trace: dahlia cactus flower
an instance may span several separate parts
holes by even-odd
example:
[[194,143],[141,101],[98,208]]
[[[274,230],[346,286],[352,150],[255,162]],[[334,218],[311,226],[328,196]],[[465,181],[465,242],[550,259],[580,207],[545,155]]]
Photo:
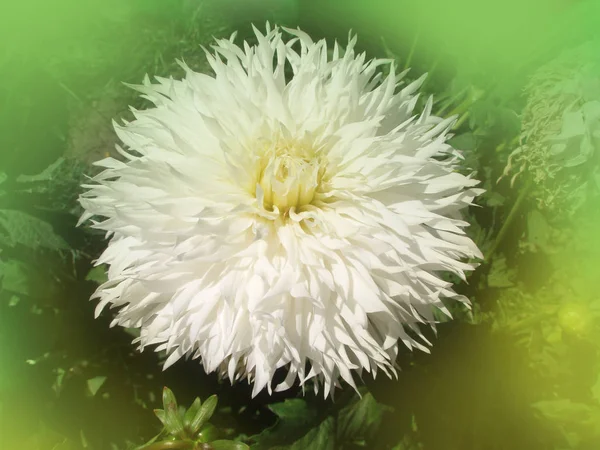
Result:
[[[474,178],[456,172],[462,154],[446,143],[454,118],[442,119],[431,114],[431,98],[420,114],[413,114],[422,79],[404,85],[391,60],[373,59],[355,53],[356,37],[351,37],[344,51],[336,43],[330,55],[325,40],[315,42],[303,31],[267,26],[266,35],[255,29],[258,44],[238,46],[234,37],[220,40],[205,54],[215,75],[197,73],[181,62],[186,74],[182,80],[158,78],[155,85],[147,78],[137,89],[156,106],[133,112],[135,120],[114,127],[125,148],[117,148],[123,159],[107,158],[95,163],[104,170],[90,182],[80,200],[85,212],[81,219],[106,232],[111,241],[96,263],[108,265],[108,281],[97,288],[97,315],[108,304],[118,309],[113,324],[140,328],[139,349],[152,345],[168,354],[165,368],[183,357],[199,358],[207,372],[215,371],[232,381],[247,379],[253,384],[253,396],[263,390],[284,390],[311,380],[327,397],[342,379],[352,387],[362,372],[395,374],[398,343],[428,352],[428,342],[419,326],[435,326],[435,308],[449,315],[442,298],[469,303],[440,278],[440,272],[451,272],[463,278],[475,266],[463,259],[483,257],[474,243],[465,233],[461,212],[481,192]],[[273,376],[280,367],[288,372],[284,381],[273,387]],[[378,71],[383,64],[390,67],[387,77]]]

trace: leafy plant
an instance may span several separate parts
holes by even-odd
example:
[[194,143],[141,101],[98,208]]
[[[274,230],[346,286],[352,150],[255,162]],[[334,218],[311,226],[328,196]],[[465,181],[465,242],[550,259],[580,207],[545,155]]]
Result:
[[216,439],[219,433],[215,427],[208,422],[215,411],[217,404],[217,395],[208,398],[202,403],[200,398],[196,398],[190,407],[186,410],[178,407],[176,399],[172,391],[164,386],[163,393],[163,409],[156,409],[154,412],[163,425],[163,430],[156,436],[136,450],[186,449],[193,450],[242,450],[250,448],[245,443],[230,440]]
[[392,409],[377,402],[370,393],[363,390],[363,395],[360,399],[356,396],[344,407],[324,415],[303,399],[289,399],[281,403],[270,404],[269,408],[278,416],[278,420],[273,426],[250,438],[253,450],[300,450],[307,449],[324,450],[349,448],[348,445],[364,446],[375,438],[381,425],[384,414]]

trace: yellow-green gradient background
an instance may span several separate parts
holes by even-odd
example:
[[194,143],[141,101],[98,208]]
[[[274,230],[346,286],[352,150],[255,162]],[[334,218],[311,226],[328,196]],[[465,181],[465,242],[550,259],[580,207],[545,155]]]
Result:
[[[343,43],[350,28],[359,35],[359,43],[379,45],[381,36],[404,62],[411,53],[411,64],[419,73],[435,69],[436,74],[455,70],[484,84],[486,79],[509,95],[517,97],[532,61],[547,61],[562,50],[596,36],[600,17],[598,2],[567,0],[446,1],[334,0],[213,0],[33,0],[1,2],[0,11],[0,171],[12,176],[38,173],[64,153],[89,162],[105,154],[112,117],[126,115],[126,102],[135,97],[120,82],[138,83],[146,72],[163,76],[176,68],[172,60],[164,60],[164,54],[203,59],[189,42],[180,40],[182,35],[204,42],[213,33],[223,37],[238,27],[248,32],[250,20],[262,28],[266,19],[278,19],[286,25],[300,25],[316,35],[337,36]],[[446,427],[429,449],[474,449],[473,442],[487,442],[485,449],[504,450],[497,437],[514,432],[514,448],[521,448],[528,439],[528,394],[538,388],[539,379],[530,376],[533,364],[525,347],[507,345],[488,335],[474,330],[435,342],[432,356],[418,357],[419,368],[406,367],[398,382],[378,383],[373,390],[379,400],[401,407],[409,404],[419,416],[420,431],[433,437],[437,427]],[[80,441],[64,445],[54,430],[40,433],[40,413],[53,407],[37,395],[56,380],[34,377],[25,361],[39,358],[40,342],[55,340],[56,329],[34,314],[16,312],[0,304],[0,429],[0,449],[49,449],[84,448]],[[599,205],[590,205],[566,234],[571,244],[550,257],[550,264],[528,267],[529,276],[546,279],[545,271],[561,272],[561,277],[548,278],[547,290],[564,293],[565,308],[544,310],[544,301],[536,298],[545,320],[557,322],[559,313],[586,322],[585,327],[595,328],[597,318],[584,306],[600,298],[596,288],[600,271]],[[74,351],[87,358],[88,349],[102,347],[98,341],[119,330],[109,330],[107,320],[95,327],[82,326],[87,320],[75,314],[60,318],[61,342],[72,342]],[[29,281],[51,307],[69,302],[87,302],[88,289],[72,290],[41,272]],[[96,416],[81,414],[76,393],[67,392],[58,421],[69,425],[75,436],[86,426],[99,434],[107,424],[85,422]],[[567,349],[568,356],[584,365],[596,356],[595,337]],[[119,397],[112,399],[113,423],[138,423],[137,410],[129,409]],[[600,406],[589,414],[573,415],[574,428],[589,431],[589,421],[600,421]],[[176,394],[182,370],[155,382],[157,393],[167,381]],[[581,378],[563,381],[569,385],[595,385],[589,380],[599,372],[580,371]],[[594,404],[593,391],[577,393],[576,402]],[[194,2],[202,3],[197,16],[181,18]],[[558,422],[549,420],[548,441],[555,435]],[[109,377],[118,376],[111,368],[97,367]],[[383,432],[394,435],[398,430],[389,422]],[[197,388],[204,396],[210,393],[210,385]],[[572,388],[555,388],[564,397]],[[506,422],[492,422],[504,413]],[[144,364],[153,367],[152,354]],[[111,101],[97,102],[105,94]],[[422,411],[435,411],[429,418]]]

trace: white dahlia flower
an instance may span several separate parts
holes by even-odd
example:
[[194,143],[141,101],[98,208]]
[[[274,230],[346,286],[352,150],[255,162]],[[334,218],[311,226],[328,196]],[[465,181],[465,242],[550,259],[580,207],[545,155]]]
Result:
[[[108,263],[108,281],[97,288],[98,314],[108,304],[119,308],[113,324],[140,328],[139,347],[156,344],[169,355],[165,367],[184,357],[200,358],[205,370],[235,380],[247,378],[254,385],[253,396],[265,388],[272,393],[275,370],[286,367],[288,377],[274,389],[283,390],[311,379],[327,398],[341,378],[354,387],[353,371],[394,374],[399,339],[406,347],[427,351],[429,343],[418,328],[421,323],[435,327],[434,308],[449,314],[442,297],[469,303],[440,278],[440,272],[451,272],[463,278],[475,266],[460,260],[483,257],[472,240],[465,235],[460,212],[481,192],[475,179],[456,173],[460,153],[445,143],[453,120],[431,116],[431,98],[421,114],[413,115],[421,79],[401,88],[391,60],[366,60],[365,54],[354,54],[355,36],[342,52],[336,43],[330,58],[325,40],[314,42],[301,30],[269,28],[265,36],[255,29],[258,45],[236,45],[233,38],[215,41],[214,55],[205,50],[215,76],[197,73],[181,63],[187,74],[183,80],[158,78],[135,87],[156,106],[142,111],[132,110],[136,120],[114,127],[129,151],[116,147],[125,161],[107,158],[95,163],[103,169],[79,200],[86,211],[81,222],[97,216],[92,226],[106,231],[111,241],[96,264]],[[390,74],[384,78],[377,68],[390,64]]]

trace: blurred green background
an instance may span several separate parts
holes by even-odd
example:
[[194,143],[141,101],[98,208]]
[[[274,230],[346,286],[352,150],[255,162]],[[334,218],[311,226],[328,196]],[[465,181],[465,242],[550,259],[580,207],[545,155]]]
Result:
[[376,42],[383,36],[387,44],[401,53],[409,51],[414,44],[413,64],[421,63],[424,70],[435,61],[443,67],[485,77],[502,78],[504,84],[520,74],[519,70],[596,31],[597,3],[562,0],[543,0],[487,2],[461,0],[452,2],[436,0],[408,1],[255,0],[249,1],[159,0],[58,0],[54,1],[4,2],[0,16],[1,111],[3,128],[1,165],[19,173],[39,170],[54,160],[65,146],[68,101],[79,98],[83,101],[106,88],[107,83],[137,82],[144,73],[165,73],[175,55],[198,51],[190,42],[179,42],[186,34],[183,28],[200,26],[203,30],[187,33],[187,39],[197,39],[200,32],[206,42],[211,34],[223,35],[223,29],[248,28],[250,22],[261,24],[268,18],[290,25],[300,25],[323,35],[345,38],[349,27],[360,33],[362,43]]

